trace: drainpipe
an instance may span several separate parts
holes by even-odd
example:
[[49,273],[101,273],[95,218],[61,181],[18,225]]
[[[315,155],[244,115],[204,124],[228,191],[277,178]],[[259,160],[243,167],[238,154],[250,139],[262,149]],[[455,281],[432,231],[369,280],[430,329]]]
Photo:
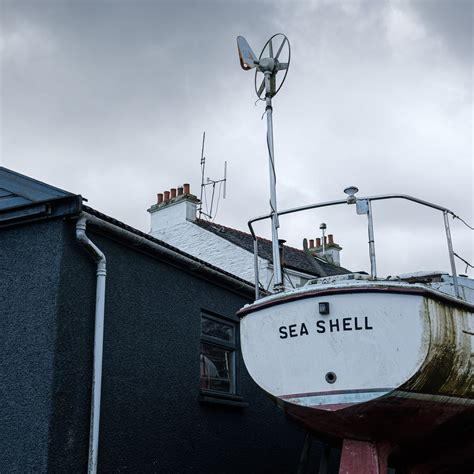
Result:
[[104,322],[105,292],[106,274],[106,259],[104,253],[86,236],[86,228],[87,220],[83,214],[78,220],[76,226],[76,239],[85,249],[91,256],[97,264],[97,272],[95,316],[94,351],[91,403],[90,428],[89,443],[88,470],[88,474],[96,474],[97,470],[100,417],[102,373]]

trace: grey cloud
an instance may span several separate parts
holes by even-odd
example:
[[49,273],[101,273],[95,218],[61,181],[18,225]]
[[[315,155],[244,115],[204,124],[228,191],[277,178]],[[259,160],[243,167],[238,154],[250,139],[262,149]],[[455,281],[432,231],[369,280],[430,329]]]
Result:
[[[84,193],[95,207],[141,229],[148,230],[147,208],[157,192],[189,180],[196,192],[200,182],[199,160],[202,131],[207,131],[208,176],[220,178],[224,159],[229,161],[228,199],[221,203],[217,221],[244,230],[249,217],[268,212],[268,174],[262,104],[254,106],[253,77],[239,68],[234,37],[243,33],[257,52],[271,34],[282,30],[292,41],[293,59],[286,85],[275,99],[275,138],[279,205],[283,208],[342,196],[342,189],[351,183],[360,186],[362,194],[405,192],[446,204],[468,219],[472,218],[472,163],[471,100],[472,79],[467,54],[472,37],[465,4],[453,2],[288,2],[40,1],[1,1],[1,36],[15,39],[18,49],[1,57],[2,164],[72,191]],[[362,218],[339,212],[298,217],[280,231],[292,244],[300,246],[303,237],[309,237],[321,220],[328,221],[344,248],[344,263],[358,269],[366,265],[366,228]],[[395,208],[385,213],[377,211],[377,231],[391,238],[388,248],[381,245],[382,268],[397,268],[399,241],[407,241],[415,226],[428,235],[437,228],[437,223],[408,208]],[[401,47],[391,44],[387,35],[386,15],[393,4],[410,10],[427,31],[427,37]],[[409,245],[403,254],[428,269],[436,264],[429,258],[433,248],[431,241],[422,252]],[[472,255],[471,236],[458,227],[455,241],[463,255]],[[435,240],[437,254],[444,252],[441,241]],[[464,67],[445,68],[455,60]],[[262,233],[268,235],[268,226],[260,226]],[[442,49],[433,39],[442,38]]]
[[437,0],[429,0],[423,1],[420,0],[411,2],[413,9],[428,30],[430,34],[438,36],[446,45],[454,56],[459,58],[466,66],[471,67],[473,56],[473,17],[474,5],[472,1],[468,0],[453,0],[449,1]]

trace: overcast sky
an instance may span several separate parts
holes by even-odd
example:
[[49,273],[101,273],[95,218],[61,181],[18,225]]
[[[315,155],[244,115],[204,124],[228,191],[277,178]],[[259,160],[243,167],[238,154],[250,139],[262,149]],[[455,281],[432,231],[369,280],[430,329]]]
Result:
[[[345,197],[342,190],[349,185],[359,186],[359,196],[392,193],[409,194],[444,205],[473,223],[473,29],[473,4],[470,0],[432,1],[287,1],[257,2],[223,1],[95,1],[1,0],[0,50],[1,60],[0,145],[1,165],[88,198],[90,206],[144,231],[149,231],[148,207],[155,202],[157,193],[186,182],[199,195],[201,136],[206,131],[207,177],[221,179],[225,159],[228,163],[227,199],[220,201],[216,222],[243,230],[249,218],[268,212],[268,170],[263,103],[254,104],[253,73],[240,70],[236,48],[236,35],[244,35],[258,54],[268,37],[280,30],[290,38],[293,56],[286,83],[274,100],[275,153],[279,209]],[[373,205],[379,273],[383,275],[418,270],[449,270],[442,215],[406,202]],[[366,221],[351,206],[281,218],[280,236],[299,248],[304,237],[315,238],[323,221],[342,248],[341,264],[354,270],[369,270]],[[457,221],[451,221],[455,251],[473,262],[473,233]],[[268,222],[257,227],[260,234],[269,235]],[[458,273],[464,273],[465,265],[458,261]]]

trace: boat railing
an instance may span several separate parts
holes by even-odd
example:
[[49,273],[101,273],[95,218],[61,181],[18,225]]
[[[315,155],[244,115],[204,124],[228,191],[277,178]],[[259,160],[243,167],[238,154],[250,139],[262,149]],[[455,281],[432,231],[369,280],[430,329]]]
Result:
[[371,278],[376,280],[377,274],[375,244],[373,218],[372,201],[376,201],[392,199],[401,199],[410,201],[433,209],[442,212],[443,216],[449,257],[454,286],[454,290],[456,297],[461,298],[456,270],[455,255],[453,248],[450,228],[448,216],[450,215],[454,218],[460,218],[448,208],[411,196],[402,194],[396,194],[378,195],[360,198],[355,196],[358,188],[347,188],[345,191],[349,196],[345,199],[323,202],[286,209],[253,218],[247,223],[254,242],[254,262],[255,284],[255,300],[260,298],[258,255],[258,238],[253,228],[253,224],[257,222],[269,219],[275,214],[279,217],[285,215],[320,208],[347,204],[351,205],[355,204],[357,213],[361,215],[367,214],[369,254],[371,269]]

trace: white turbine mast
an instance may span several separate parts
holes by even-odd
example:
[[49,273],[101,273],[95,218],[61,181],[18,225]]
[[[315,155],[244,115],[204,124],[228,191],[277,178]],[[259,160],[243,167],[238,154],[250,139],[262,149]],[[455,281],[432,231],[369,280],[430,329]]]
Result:
[[[244,37],[238,35],[237,43],[241,67],[247,71],[255,68],[255,89],[258,99],[266,102],[267,130],[267,141],[269,160],[270,186],[270,202],[272,229],[272,248],[274,272],[274,291],[278,292],[284,290],[280,257],[278,235],[279,224],[277,210],[276,187],[276,178],[273,137],[272,99],[279,91],[285,81],[289,68],[291,56],[291,50],[289,40],[284,34],[279,33],[272,36],[265,44],[258,58]],[[282,70],[284,74],[277,75]],[[265,91],[264,99],[262,96]]]

